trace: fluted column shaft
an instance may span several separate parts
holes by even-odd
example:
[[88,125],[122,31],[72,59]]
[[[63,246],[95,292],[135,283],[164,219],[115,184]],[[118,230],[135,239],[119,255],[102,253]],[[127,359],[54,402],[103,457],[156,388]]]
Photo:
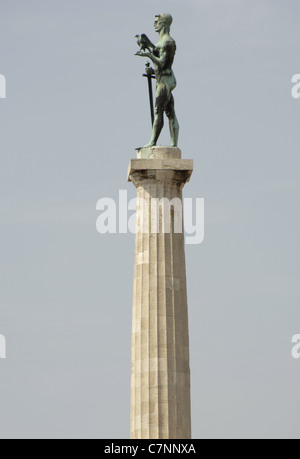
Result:
[[[164,147],[157,147],[155,153],[160,159],[144,159],[132,160],[129,171],[129,180],[133,182],[137,189],[137,227],[135,249],[134,289],[133,298],[131,393],[131,437],[161,439],[191,438],[190,379],[188,318],[183,220],[179,204],[182,206],[182,188],[189,179],[192,171],[192,161],[186,160],[164,158]],[[174,227],[174,220],[179,218],[183,230],[179,233],[178,220]],[[159,201],[170,202],[171,206],[158,205]],[[170,217],[170,228],[167,227]],[[160,201],[166,198],[169,201]]]

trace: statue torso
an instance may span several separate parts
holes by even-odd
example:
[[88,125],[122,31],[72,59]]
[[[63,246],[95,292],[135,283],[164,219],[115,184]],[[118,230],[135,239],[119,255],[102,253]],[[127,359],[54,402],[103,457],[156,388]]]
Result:
[[155,47],[154,54],[154,55],[158,57],[162,57],[165,52],[166,56],[166,59],[163,66],[155,66],[156,68],[155,67],[156,72],[162,72],[166,71],[171,70],[173,63],[176,51],[176,44],[174,40],[169,36],[166,36],[157,43]]

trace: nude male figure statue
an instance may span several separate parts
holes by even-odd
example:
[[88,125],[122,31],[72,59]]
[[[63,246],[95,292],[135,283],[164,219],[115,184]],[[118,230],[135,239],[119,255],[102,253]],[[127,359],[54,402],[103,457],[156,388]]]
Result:
[[174,98],[172,92],[175,88],[177,83],[172,68],[173,63],[176,51],[176,44],[170,35],[170,28],[173,20],[171,15],[167,14],[155,16],[154,28],[159,35],[159,42],[154,46],[149,39],[148,48],[152,49],[152,52],[144,52],[140,51],[136,55],[149,58],[154,63],[154,67],[157,84],[156,85],[156,94],[155,115],[151,140],[145,147],[150,147],[156,145],[164,124],[164,112],[169,119],[171,142],[171,147],[177,147],[178,143],[179,130],[179,126],[175,111]]

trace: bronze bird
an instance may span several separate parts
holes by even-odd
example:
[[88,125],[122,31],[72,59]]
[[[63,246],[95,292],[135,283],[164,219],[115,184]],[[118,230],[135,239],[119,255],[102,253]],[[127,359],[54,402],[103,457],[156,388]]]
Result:
[[142,35],[136,35],[135,38],[137,39],[137,43],[140,47],[140,51],[145,51],[147,48],[150,52],[154,47],[154,46],[147,36],[144,34],[140,34]]

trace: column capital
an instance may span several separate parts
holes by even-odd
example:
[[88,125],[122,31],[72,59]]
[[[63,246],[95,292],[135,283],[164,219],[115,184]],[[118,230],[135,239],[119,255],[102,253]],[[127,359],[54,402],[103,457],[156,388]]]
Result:
[[133,183],[137,187],[143,184],[158,182],[182,187],[190,180],[193,170],[193,160],[183,159],[143,159],[139,158],[130,160],[128,171],[128,181]]

